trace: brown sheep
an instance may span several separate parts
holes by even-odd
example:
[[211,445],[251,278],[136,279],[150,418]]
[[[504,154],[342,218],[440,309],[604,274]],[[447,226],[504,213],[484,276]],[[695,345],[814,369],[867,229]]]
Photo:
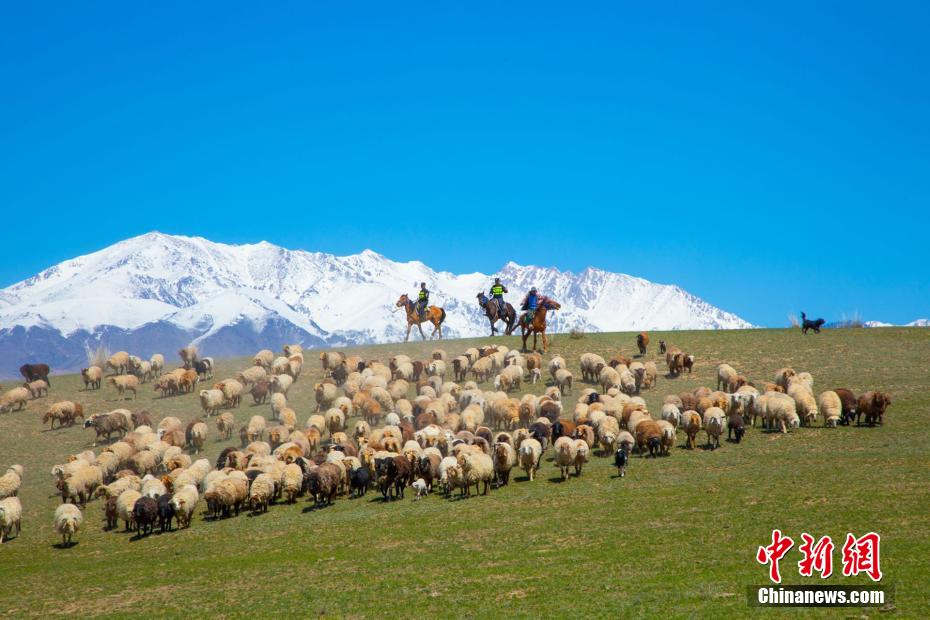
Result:
[[861,416],[865,415],[866,424],[873,427],[876,421],[881,425],[883,424],[883,417],[887,407],[891,405],[891,397],[886,393],[879,391],[869,391],[859,396],[856,411],[856,420],[857,426],[860,425]]

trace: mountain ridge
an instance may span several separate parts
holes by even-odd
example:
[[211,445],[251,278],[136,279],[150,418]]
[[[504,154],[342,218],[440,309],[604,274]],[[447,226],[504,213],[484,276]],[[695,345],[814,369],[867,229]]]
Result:
[[215,354],[246,354],[259,333],[272,340],[261,346],[278,346],[275,338],[298,337],[311,346],[340,346],[401,340],[406,326],[393,304],[402,292],[414,293],[416,282],[428,281],[433,302],[447,309],[446,337],[471,337],[489,334],[488,323],[475,302],[478,291],[486,291],[495,275],[500,275],[510,289],[507,299],[516,304],[532,284],[564,306],[552,318],[552,330],[620,331],[654,329],[728,329],[753,327],[740,317],[720,309],[674,285],[658,284],[630,275],[589,267],[579,272],[508,262],[496,274],[437,272],[420,261],[396,262],[370,249],[344,256],[284,248],[265,241],[234,246],[202,238],[150,232],[56,264],[33,276],[0,290],[0,347],[13,346],[13,359],[0,368],[0,373],[9,374],[10,366],[42,357],[55,368],[74,369],[82,363],[74,345],[91,347],[116,341],[132,344],[134,334],[147,343],[165,337],[164,350],[188,338]]

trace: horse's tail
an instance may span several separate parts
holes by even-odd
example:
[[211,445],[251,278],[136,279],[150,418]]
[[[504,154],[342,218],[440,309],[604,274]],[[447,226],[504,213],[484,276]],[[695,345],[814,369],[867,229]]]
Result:
[[440,326],[444,321],[446,317],[446,313],[444,309],[445,308],[439,308],[441,314],[440,315],[439,322]]

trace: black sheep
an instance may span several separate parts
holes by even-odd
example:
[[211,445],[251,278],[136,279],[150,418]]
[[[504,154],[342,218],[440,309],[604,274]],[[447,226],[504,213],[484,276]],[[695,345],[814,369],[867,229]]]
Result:
[[615,466],[618,470],[618,474],[620,477],[624,477],[627,464],[629,459],[628,454],[625,448],[622,447],[616,451],[615,456],[614,462]]
[[363,467],[358,467],[350,472],[350,485],[353,497],[361,497],[366,494],[370,481],[369,471]]
[[173,497],[173,493],[165,493],[158,498],[157,503],[159,527],[162,533],[172,530],[171,520],[176,518],[175,508],[172,502]]
[[728,440],[735,434],[735,443],[740,443],[745,431],[744,421],[741,415],[737,413],[734,413],[730,415],[728,422]]
[[155,523],[158,517],[158,505],[155,499],[147,497],[142,497],[136,501],[133,510],[133,516],[136,527],[136,532],[139,537],[150,534],[153,531]]

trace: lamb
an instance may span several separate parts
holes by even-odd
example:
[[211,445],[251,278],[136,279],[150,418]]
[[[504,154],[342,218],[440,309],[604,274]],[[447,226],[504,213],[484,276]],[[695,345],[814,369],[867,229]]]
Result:
[[8,497],[0,501],[0,544],[2,544],[5,538],[9,537],[15,527],[17,538],[21,531],[22,507],[20,501],[17,497]]
[[730,412],[727,423],[728,440],[731,439],[733,434],[736,434],[735,443],[740,443],[745,431],[745,421],[739,412]]
[[529,437],[521,442],[519,446],[519,456],[520,464],[526,473],[530,481],[533,481],[535,473],[539,468],[542,451],[542,446],[536,439]]
[[566,436],[557,438],[554,444],[555,459],[554,460],[555,464],[560,467],[561,479],[564,481],[569,479],[570,474],[570,470],[575,464],[577,453],[577,447],[574,440]]
[[861,416],[865,415],[866,424],[871,427],[877,422],[882,426],[884,413],[891,404],[891,398],[889,394],[879,391],[868,391],[858,397],[856,412],[857,421],[856,419],[857,426],[860,425]]
[[841,400],[835,391],[829,390],[821,393],[817,399],[817,407],[824,415],[824,427],[836,427],[843,416],[843,409]]
[[27,388],[23,387],[17,387],[9,390],[0,397],[0,413],[5,413],[14,411],[14,405],[16,406],[15,410],[17,411],[26,407],[27,401],[31,398],[31,394]]
[[54,513],[54,528],[56,532],[62,536],[61,547],[67,547],[72,545],[72,538],[81,528],[83,521],[83,515],[80,509],[73,504],[66,503],[59,506]]
[[115,375],[122,375],[130,369],[130,356],[128,352],[124,351],[120,351],[110,356],[106,362],[107,368],[113,370]]
[[266,422],[263,416],[256,415],[251,417],[247,427],[247,436],[249,442],[260,440],[263,438],[266,427]]
[[108,378],[108,384],[112,385],[116,388],[118,396],[117,400],[124,400],[126,391],[132,392],[133,396],[133,400],[135,400],[139,383],[138,377],[131,375],[117,375]]
[[488,455],[481,452],[472,452],[459,455],[458,461],[462,468],[465,479],[466,495],[470,497],[470,485],[474,482],[477,495],[479,488],[479,483],[483,483],[483,488],[482,495],[487,495],[491,487],[491,483],[495,476],[494,464],[492,460]]

